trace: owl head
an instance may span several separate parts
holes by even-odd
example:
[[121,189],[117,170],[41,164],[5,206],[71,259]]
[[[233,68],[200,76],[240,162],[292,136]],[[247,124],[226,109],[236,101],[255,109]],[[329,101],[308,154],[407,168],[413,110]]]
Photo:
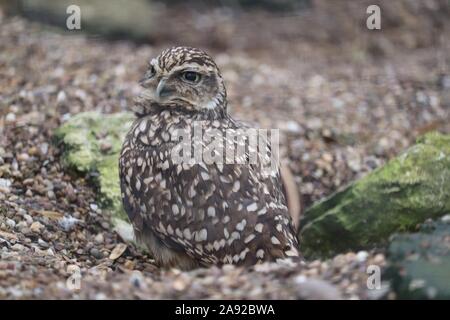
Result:
[[189,112],[221,113],[226,111],[226,92],[222,77],[217,66],[210,56],[203,51],[195,48],[185,47],[174,47],[165,50],[157,57],[150,61],[148,68],[140,82],[141,86],[145,89],[139,99],[152,108],[177,108]]

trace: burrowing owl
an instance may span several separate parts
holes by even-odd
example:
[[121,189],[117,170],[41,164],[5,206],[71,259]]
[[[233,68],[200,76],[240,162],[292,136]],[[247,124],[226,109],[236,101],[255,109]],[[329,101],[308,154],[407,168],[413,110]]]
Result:
[[[241,143],[227,135],[229,131],[235,132],[244,127],[228,115],[226,91],[222,77],[214,61],[204,52],[198,49],[185,47],[174,47],[166,50],[150,62],[149,67],[140,83],[145,90],[137,97],[133,109],[137,117],[124,142],[120,158],[120,175],[123,204],[133,225],[137,239],[146,245],[158,263],[163,266],[187,269],[201,266],[229,264],[250,265],[265,261],[274,261],[287,258],[299,260],[298,243],[281,188],[279,169],[266,173],[260,162],[241,162],[252,157],[257,160],[263,158],[261,149],[248,148],[233,161],[224,160],[208,161],[202,157],[192,157],[189,162],[174,159],[175,149],[181,141],[179,131],[190,132],[199,123],[205,136],[212,132],[223,135],[227,150]],[[192,145],[207,147],[205,142],[194,138]],[[185,152],[192,151],[190,144]]]

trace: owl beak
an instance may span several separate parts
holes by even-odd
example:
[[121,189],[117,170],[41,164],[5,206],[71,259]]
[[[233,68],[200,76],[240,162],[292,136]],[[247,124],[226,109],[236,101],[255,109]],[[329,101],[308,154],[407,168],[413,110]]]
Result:
[[163,92],[165,84],[165,80],[163,79],[161,79],[157,87],[156,92],[156,96],[159,98],[161,98],[161,93]]
[[165,79],[161,79],[157,87],[156,91],[156,95],[158,99],[160,99],[169,96],[173,93],[173,90],[167,86],[166,85],[166,81]]

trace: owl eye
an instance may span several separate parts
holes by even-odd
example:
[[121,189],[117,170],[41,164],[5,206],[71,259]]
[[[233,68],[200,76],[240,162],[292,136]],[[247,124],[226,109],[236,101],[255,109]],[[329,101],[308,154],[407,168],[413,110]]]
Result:
[[183,81],[184,80],[190,82],[195,83],[199,82],[201,78],[201,76],[199,73],[191,71],[187,71],[182,74]]

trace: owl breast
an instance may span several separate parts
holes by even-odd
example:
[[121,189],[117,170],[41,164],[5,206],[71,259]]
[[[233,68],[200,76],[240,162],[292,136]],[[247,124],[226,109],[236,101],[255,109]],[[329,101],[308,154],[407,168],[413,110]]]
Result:
[[[156,116],[148,116],[140,118],[135,122],[124,144],[120,161],[121,183],[125,208],[134,224],[135,228],[150,231],[166,246],[175,250],[181,250],[203,264],[214,264],[233,263],[250,264],[267,259],[274,259],[289,256],[298,256],[296,239],[293,234],[284,198],[279,189],[279,176],[270,177],[262,173],[261,169],[257,164],[237,163],[209,162],[201,156],[196,159],[195,146],[199,145],[206,148],[208,144],[195,136],[195,126],[200,124],[208,130],[215,130],[215,134],[224,135],[226,130],[235,124],[231,121],[208,121],[201,123],[188,119],[162,115]],[[179,155],[184,143],[180,143],[180,134],[191,151],[188,158]]]

